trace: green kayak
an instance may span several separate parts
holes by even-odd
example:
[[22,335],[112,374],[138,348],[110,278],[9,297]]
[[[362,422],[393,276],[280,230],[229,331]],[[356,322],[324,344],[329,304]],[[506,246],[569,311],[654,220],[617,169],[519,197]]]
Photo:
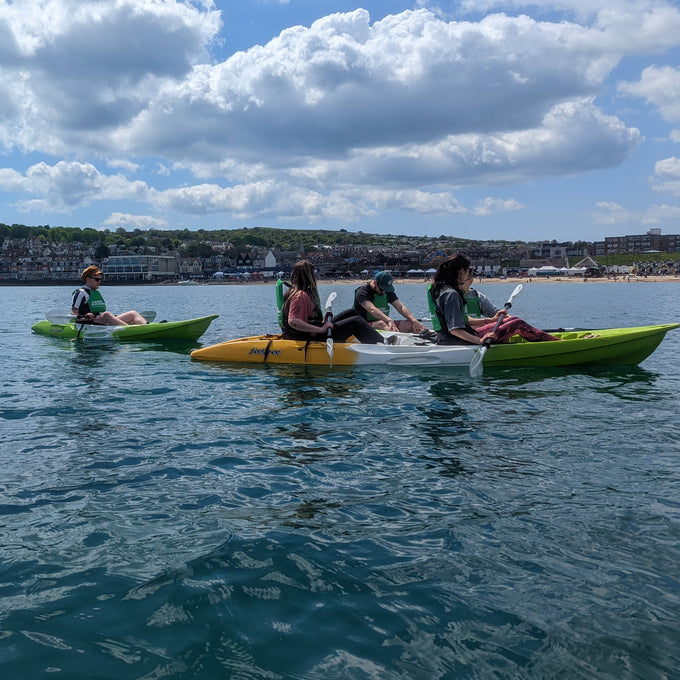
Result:
[[512,367],[607,366],[637,365],[654,352],[669,330],[678,328],[679,323],[650,326],[553,333],[564,342],[529,342],[516,336],[509,343],[493,345],[484,358],[484,366],[493,367]]
[[151,341],[174,340],[197,340],[208,328],[210,324],[219,315],[211,315],[193,319],[125,326],[106,326],[87,324],[80,324],[73,322],[63,324],[55,323],[45,320],[35,323],[31,328],[33,332],[44,336],[87,341]]

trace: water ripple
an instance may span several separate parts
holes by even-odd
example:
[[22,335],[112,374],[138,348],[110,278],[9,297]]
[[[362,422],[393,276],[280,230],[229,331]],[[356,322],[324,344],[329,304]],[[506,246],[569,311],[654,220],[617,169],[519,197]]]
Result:
[[[5,336],[0,376],[0,667],[4,677],[126,678],[434,678],[599,678],[671,678],[680,666],[679,583],[680,542],[678,380],[680,376],[680,341],[662,344],[652,363],[636,369],[491,371],[473,382],[465,371],[213,366],[188,361],[189,348],[129,347],[90,350],[26,334],[20,353]],[[237,329],[244,303],[258,309],[257,287],[244,287],[239,298],[230,286],[204,290],[228,327]],[[677,290],[658,304],[677,309]]]

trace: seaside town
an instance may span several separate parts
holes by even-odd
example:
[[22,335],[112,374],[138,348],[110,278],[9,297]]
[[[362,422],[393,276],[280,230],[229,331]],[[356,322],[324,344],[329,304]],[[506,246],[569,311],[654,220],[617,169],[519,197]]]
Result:
[[529,277],[539,279],[605,279],[615,277],[680,277],[680,235],[663,235],[660,228],[650,229],[644,234],[604,238],[602,242],[479,242],[446,236],[434,237],[383,236],[346,231],[311,231],[258,228],[223,231],[104,230],[0,224],[0,285],[66,283],[79,280],[80,271],[95,263],[102,269],[108,283],[220,283],[269,280],[288,273],[296,261],[304,258],[313,262],[321,279],[366,279],[377,270],[389,270],[395,278],[422,280],[431,278],[440,262],[450,254],[461,253],[471,259],[477,277],[485,278]]

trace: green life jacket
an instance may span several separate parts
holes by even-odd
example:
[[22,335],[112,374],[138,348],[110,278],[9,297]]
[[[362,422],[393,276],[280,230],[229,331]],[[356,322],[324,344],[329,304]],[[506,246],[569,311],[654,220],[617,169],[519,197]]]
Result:
[[[106,311],[106,307],[104,299],[99,291],[92,290],[88,288],[89,293],[88,306],[92,314],[97,315],[102,313]],[[77,290],[83,290],[82,288]],[[77,291],[74,291],[74,295]]]
[[276,283],[276,289],[275,287],[276,296],[276,300],[278,320],[279,325],[283,330],[283,306],[284,300],[283,281],[279,278]]
[[431,291],[432,286],[430,283],[427,288],[427,296],[428,306],[431,316],[432,326],[435,331],[442,331],[442,327],[438,317],[435,303],[433,299]]
[[[477,318],[481,318],[481,311],[479,301],[479,297],[475,295],[473,296],[465,296],[464,312],[466,316],[471,316]],[[466,319],[467,324],[467,318]]]
[[[375,306],[386,315],[389,316],[389,305],[386,293],[379,294],[375,294],[372,301]],[[379,319],[367,311],[367,318],[369,322],[375,321],[379,320]]]

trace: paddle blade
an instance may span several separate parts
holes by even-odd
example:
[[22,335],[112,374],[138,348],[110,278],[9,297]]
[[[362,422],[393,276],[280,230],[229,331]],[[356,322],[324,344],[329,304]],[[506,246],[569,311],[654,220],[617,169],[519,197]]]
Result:
[[49,322],[53,324],[57,324],[61,325],[69,323],[76,318],[69,314],[65,313],[60,310],[51,310],[46,313],[46,318]]
[[522,284],[518,284],[515,288],[511,294],[510,299],[511,300],[522,291],[523,286]]
[[332,366],[332,364],[334,349],[333,339],[330,337],[328,337],[327,342],[327,352],[329,356],[329,366],[333,367]]
[[483,374],[483,359],[486,352],[488,348],[486,345],[482,345],[474,354],[469,367],[469,373],[472,378],[480,378]]
[[337,292],[331,292],[327,299],[325,307],[325,311],[328,312],[332,310],[332,305],[337,296]]

